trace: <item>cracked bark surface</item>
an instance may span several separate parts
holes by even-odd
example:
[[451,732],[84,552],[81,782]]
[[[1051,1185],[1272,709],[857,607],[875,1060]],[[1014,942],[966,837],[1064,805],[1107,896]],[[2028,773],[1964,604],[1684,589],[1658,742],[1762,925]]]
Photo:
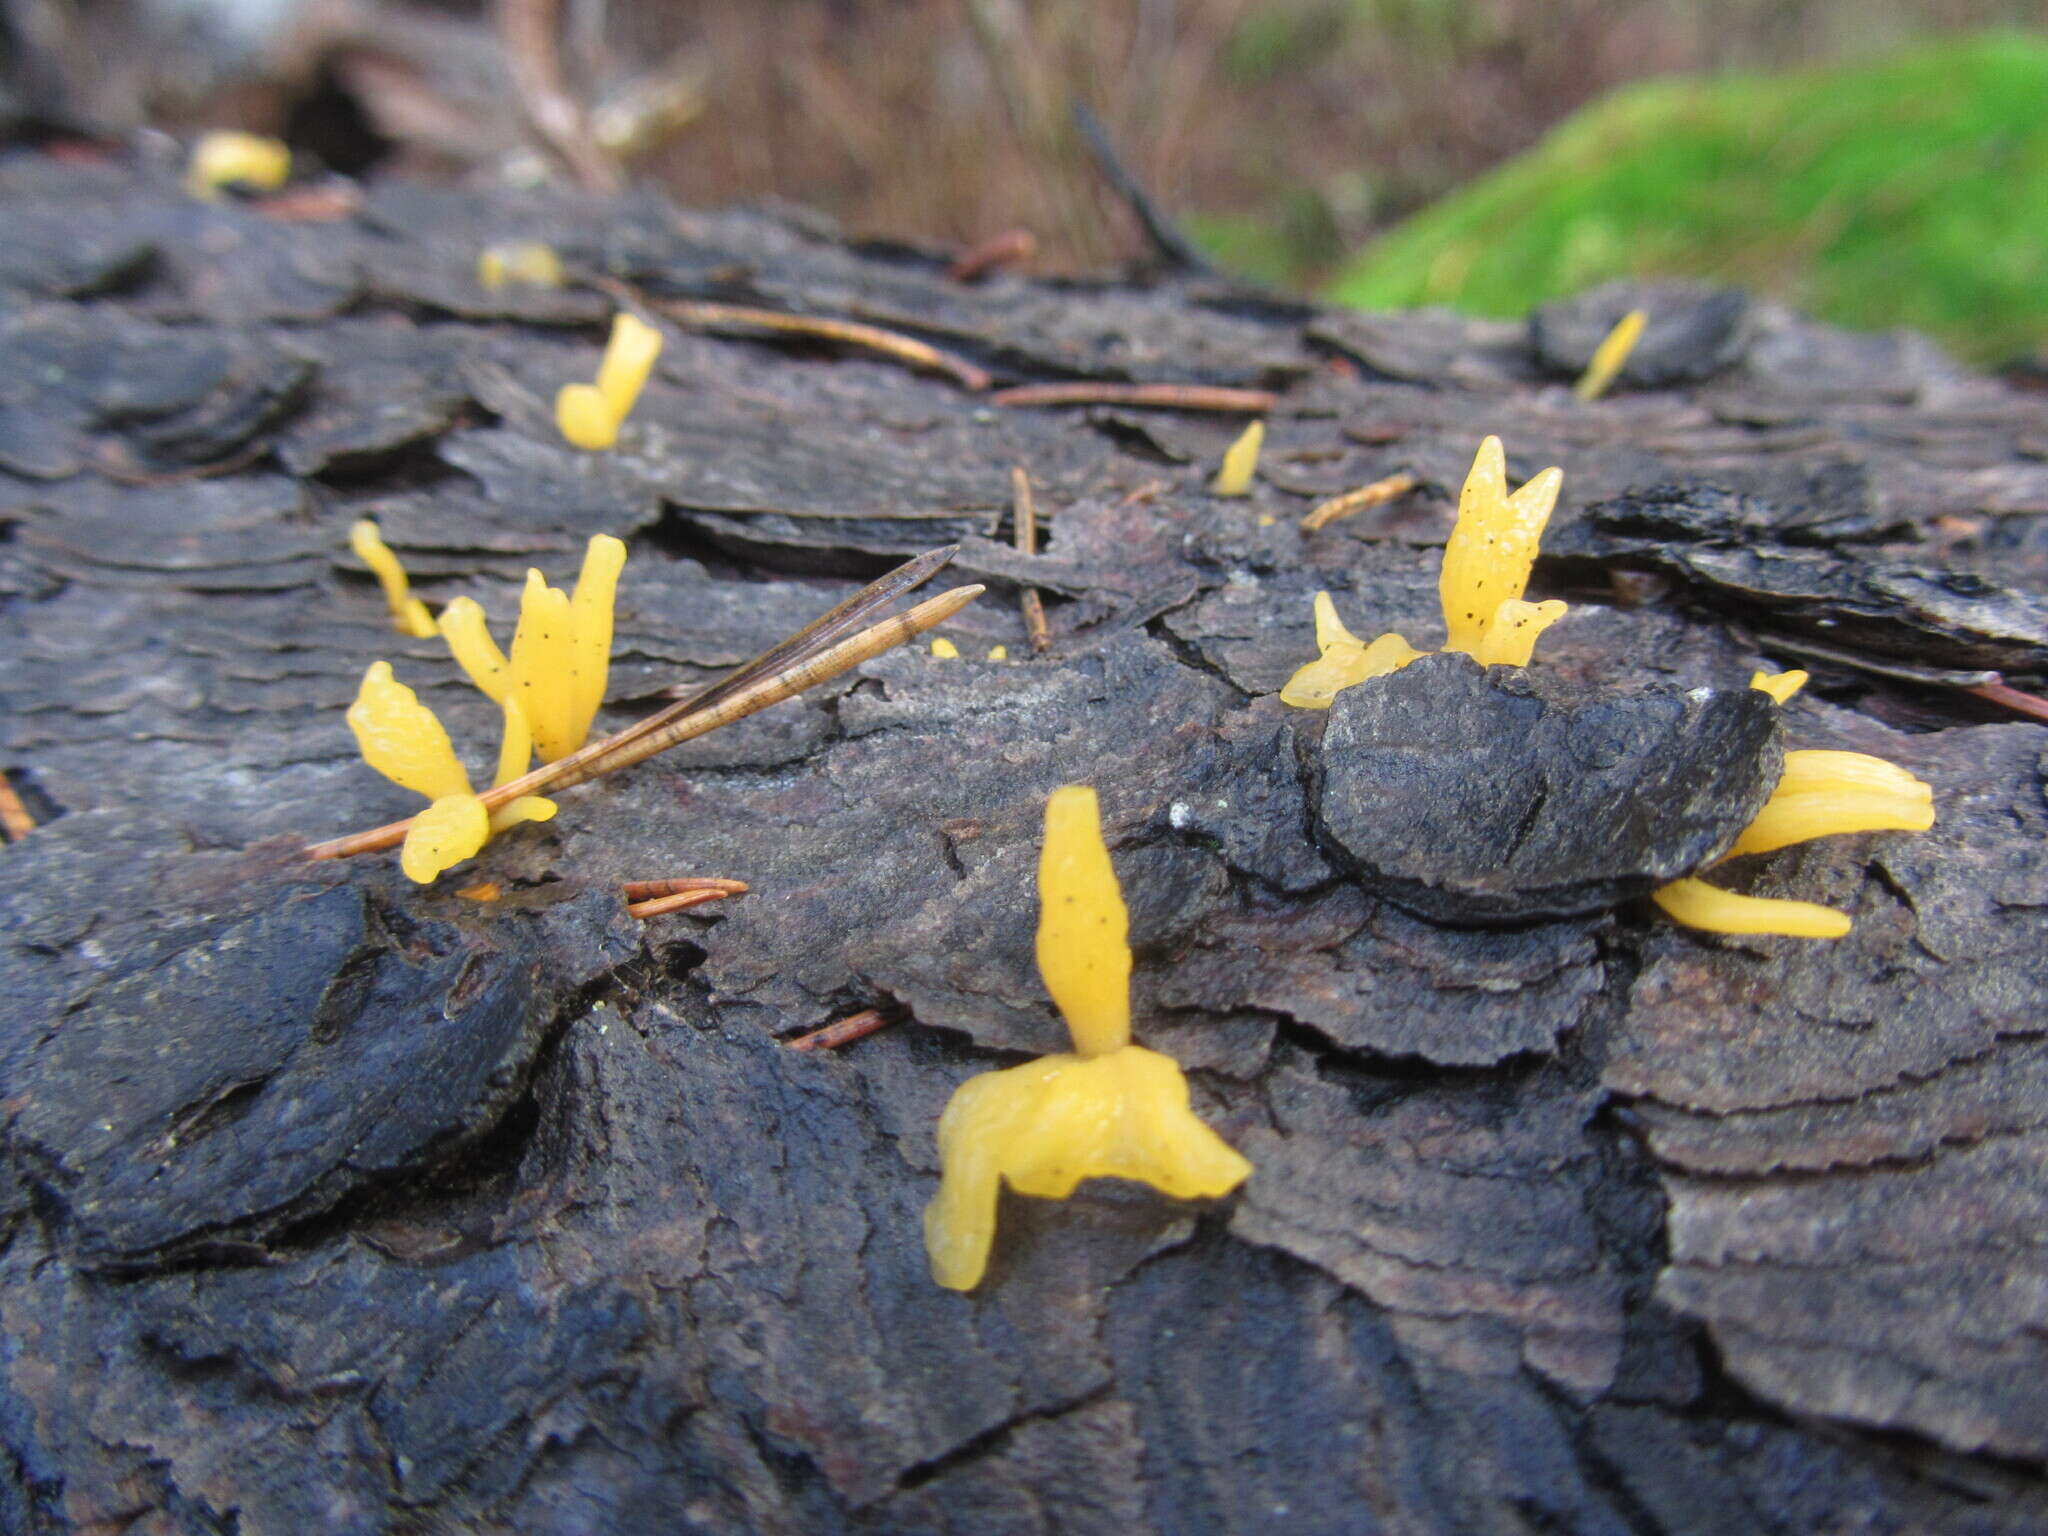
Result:
[[[184,200],[168,174],[0,157],[0,764],[43,823],[0,859],[0,1528],[33,1532],[1357,1532],[2036,1531],[2048,1523],[2047,730],[1961,689],[1989,666],[2024,686],[2048,673],[2048,408],[1902,337],[1847,337],[1762,303],[1668,291],[1640,391],[1581,405],[1564,386],[1617,294],[1519,324],[1317,311],[1214,287],[945,280],[942,255],[848,241],[795,215],[677,212],[652,198],[374,188],[353,218],[312,226]],[[341,714],[368,662],[388,658],[478,764],[498,722],[438,644],[397,637],[345,534],[373,514],[431,602],[476,596],[504,629],[528,564],[564,581],[591,532],[626,538],[608,722],[756,653],[896,558],[949,540],[991,592],[950,626],[960,659],[896,651],[825,689],[580,790],[434,888],[409,886],[388,857],[307,865],[297,847],[413,808],[357,759]],[[1198,1111],[1257,1165],[1232,1201],[1199,1209],[1100,1183],[1059,1204],[1006,1196],[990,1278],[970,1297],[931,1284],[920,1239],[939,1109],[966,1076],[1064,1043],[1031,961],[1043,797],[1071,780],[1095,783],[1132,916],[1136,1036],[1188,1064]],[[479,290],[475,251],[516,234],[647,292],[900,326],[1015,383],[1081,379],[1277,388],[1264,467],[1247,500],[1205,493],[1232,420],[1120,408],[1012,409],[872,355],[676,329],[617,452],[571,452],[548,422],[554,387],[591,374],[609,304],[588,291]],[[1317,717],[1271,697],[1313,650],[1310,597],[1326,587],[1354,629],[1439,644],[1434,567],[1466,463],[1485,432],[1505,437],[1516,479],[1559,462],[1565,490],[1534,594],[1573,600],[1524,679],[1430,659]],[[1791,747],[1874,751],[1935,785],[1932,832],[1838,839],[1728,866],[1716,880],[1848,907],[1857,925],[1839,944],[1719,938],[1671,927],[1639,893],[1732,837]],[[619,882],[683,873],[744,878],[746,898],[641,924],[624,914]],[[1295,524],[1317,498],[1406,469],[1418,491],[1308,537]],[[875,1004],[903,1019],[838,1055],[789,1052],[783,1038]],[[1003,528],[1012,463],[1032,473],[1048,543],[1025,558]],[[1802,664],[1816,681],[1782,712],[1744,691],[1752,669]],[[1024,582],[1048,595],[1054,651],[1029,658],[1014,600]],[[1491,724],[1541,706],[1521,777]],[[1433,807],[1521,793],[1514,815],[1431,821]],[[1606,839],[1570,835],[1621,805],[1658,812]],[[1456,858],[1484,899],[1441,899]]]

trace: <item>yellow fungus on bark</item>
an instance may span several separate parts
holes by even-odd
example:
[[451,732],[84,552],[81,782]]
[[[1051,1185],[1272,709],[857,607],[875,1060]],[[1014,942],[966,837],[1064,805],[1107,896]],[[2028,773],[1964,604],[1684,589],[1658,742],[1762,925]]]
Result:
[[610,448],[640,395],[663,346],[661,332],[628,312],[616,314],[595,383],[566,385],[557,393],[556,410],[558,428],[573,446],[592,451]]
[[1265,434],[1264,420],[1253,420],[1225,452],[1221,465],[1211,484],[1212,494],[1227,497],[1240,497],[1248,494],[1257,465]]
[[1795,669],[1780,673],[1767,673],[1760,670],[1754,672],[1750,681],[1750,686],[1769,695],[1776,703],[1783,705],[1799,692],[1809,679],[1809,673],[1803,670]]
[[1101,833],[1096,793],[1086,786],[1065,786],[1049,799],[1039,869],[1041,913],[1037,950],[1042,977],[1068,1025],[1076,1050],[968,1079],[954,1094],[938,1123],[942,1186],[925,1212],[925,1239],[934,1278],[943,1287],[968,1291],[981,1281],[993,1240],[999,1191],[1004,1181],[1021,1194],[1058,1199],[1088,1178],[1111,1177],[1145,1182],[1175,1198],[1219,1197],[1238,1187],[1252,1166],[1193,1114],[1186,1077],[1172,1059],[1129,1042],[1127,915]]
[[565,276],[560,259],[552,247],[537,241],[519,241],[495,244],[485,248],[478,257],[478,282],[486,290],[497,290],[511,283],[544,288],[559,288]]
[[1847,935],[1853,924],[1846,914],[1819,904],[1792,900],[1750,897],[1730,892],[1691,876],[1664,885],[1651,895],[1655,904],[1676,922],[1699,929],[1738,935],[1762,935],[1833,939]]
[[226,187],[240,185],[259,191],[272,191],[284,185],[290,174],[290,151],[279,139],[239,131],[217,130],[205,133],[195,142],[187,173],[187,188],[193,196],[209,201],[218,201]]
[[[1507,491],[1504,450],[1498,436],[1484,438],[1461,492],[1458,516],[1442,557],[1438,589],[1447,632],[1445,651],[1464,651],[1484,665],[1528,665],[1537,638],[1568,611],[1562,600],[1529,603],[1523,595],[1562,482],[1561,470],[1548,468],[1511,495]],[[1327,593],[1318,593],[1315,606],[1319,657],[1298,670],[1281,691],[1282,702],[1301,708],[1327,708],[1341,690],[1399,669],[1424,654],[1393,632],[1367,645],[1339,623]]]
[[[367,763],[396,783],[430,799],[429,807],[416,815],[401,850],[401,870],[422,885],[479,851],[492,833],[523,821],[550,819],[555,814],[555,803],[538,796],[522,796],[492,815],[484,807],[439,720],[408,687],[396,681],[388,662],[378,661],[369,667],[346,717]],[[531,738],[515,701],[507,700],[497,784],[524,773],[531,750]]]
[[394,626],[402,633],[415,638],[427,638],[437,632],[435,622],[422,602],[410,595],[409,580],[397,556],[382,539],[377,524],[369,519],[360,519],[350,529],[350,548],[377,577],[391,612]]
[[609,535],[591,537],[573,595],[548,586],[539,570],[529,568],[510,656],[500,651],[487,630],[483,608],[472,599],[457,598],[444,609],[440,630],[458,664],[481,691],[498,703],[516,697],[543,762],[554,762],[583,745],[606,689],[616,587],[626,556],[625,544]]
[[1574,387],[1574,394],[1582,401],[1592,401],[1602,395],[1617,377],[1640,340],[1648,319],[1646,310],[1634,309],[1625,314],[1611,329],[1596,348],[1585,371]]
[[991,647],[986,658],[991,662],[1002,662],[1008,659],[1007,646],[998,644]]
[[944,637],[935,637],[930,644],[930,654],[937,659],[957,659],[960,653],[955,643]]

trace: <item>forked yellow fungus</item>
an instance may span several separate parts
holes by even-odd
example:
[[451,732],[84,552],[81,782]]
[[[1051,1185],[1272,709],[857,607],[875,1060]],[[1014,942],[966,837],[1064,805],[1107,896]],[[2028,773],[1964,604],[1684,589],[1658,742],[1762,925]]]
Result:
[[[1924,831],[1935,821],[1931,787],[1903,769],[1868,754],[1826,750],[1788,750],[1778,785],[1757,815],[1721,858],[1768,852],[1824,836],[1883,830]],[[1689,876],[1653,891],[1652,899],[1670,918],[1689,926],[1718,932],[1837,939],[1851,931],[1851,918],[1834,909],[1808,902],[1741,896]],[[1779,674],[1755,673],[1750,684],[1783,705],[1807,681],[1807,673],[1796,671]]]
[[1263,420],[1254,420],[1226,450],[1220,467],[1211,484],[1212,494],[1227,497],[1240,497],[1248,494],[1264,440],[1265,426]]
[[1173,1059],[1130,1043],[1128,986],[1131,966],[1127,913],[1101,832],[1095,790],[1070,784],[1049,797],[1038,877],[1041,911],[1036,954],[1044,983],[1068,1026],[1075,1050],[971,1078],[956,1091],[938,1123],[942,1185],[925,1213],[925,1239],[934,1279],[947,1289],[970,1290],[982,1280],[994,1234],[999,1187],[1004,1181],[1021,1194],[1061,1200],[1086,1178],[1111,1177],[1145,1182],[1175,1198],[1218,1198],[1242,1184],[1252,1165],[1192,1114],[1187,1080]]
[[538,570],[529,568],[509,658],[491,639],[482,606],[470,598],[455,598],[442,613],[440,630],[458,664],[481,691],[500,704],[516,698],[542,761],[552,763],[583,746],[606,689],[617,581],[626,558],[626,546],[613,536],[591,537],[573,595],[548,586]]
[[935,637],[930,644],[930,654],[937,659],[957,659],[960,653],[955,643],[944,637]]
[[394,626],[399,632],[415,638],[427,638],[436,633],[435,622],[422,602],[410,595],[409,580],[397,556],[383,541],[377,524],[368,518],[353,523],[350,532],[351,549],[376,575],[391,611]]
[[[550,820],[557,810],[553,800],[523,795],[493,814],[485,809],[438,718],[418,700],[413,690],[397,682],[387,661],[370,665],[346,717],[367,763],[391,780],[428,798],[432,804],[415,818],[401,849],[401,868],[408,878],[423,884],[478,852],[491,834],[520,822]],[[504,726],[495,784],[504,784],[526,772],[532,752],[532,740],[516,699],[504,700]]]
[[[1439,593],[1447,631],[1445,650],[1467,653],[1484,665],[1528,665],[1536,638],[1567,611],[1563,601],[1528,602],[1523,597],[1544,529],[1554,509],[1562,481],[1561,469],[1548,468],[1510,495],[1507,489],[1504,450],[1498,436],[1484,438],[1461,492],[1458,516],[1441,561]],[[1393,632],[1365,645],[1342,624],[1327,593],[1317,593],[1315,605],[1319,658],[1298,670],[1281,691],[1282,702],[1301,708],[1327,708],[1340,690],[1396,670],[1424,654]]]
[[575,447],[595,451],[611,448],[643,389],[662,348],[662,333],[631,314],[623,312],[616,315],[595,384],[568,384],[559,391],[556,404],[557,424],[565,439]]
[[239,185],[258,191],[272,191],[282,186],[290,174],[290,153],[286,145],[277,139],[240,131],[218,130],[203,134],[195,144],[187,172],[187,190],[201,200],[218,201],[227,187]]
[[1647,323],[1647,311],[1635,309],[1625,314],[1611,329],[1596,348],[1586,369],[1574,387],[1574,395],[1583,402],[1600,398],[1617,377],[1640,340]]
[[552,247],[536,240],[495,244],[485,248],[478,257],[478,282],[486,290],[498,290],[510,283],[555,289],[562,285],[564,274],[560,258]]

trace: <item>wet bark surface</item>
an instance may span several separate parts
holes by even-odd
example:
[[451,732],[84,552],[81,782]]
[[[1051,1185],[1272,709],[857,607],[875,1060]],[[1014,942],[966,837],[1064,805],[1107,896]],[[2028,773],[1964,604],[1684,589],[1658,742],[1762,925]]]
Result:
[[[1582,405],[1563,387],[1623,294],[1521,324],[1315,311],[1215,287],[946,280],[940,255],[846,241],[795,216],[680,212],[653,200],[376,189],[353,217],[312,224],[186,201],[170,177],[14,156],[0,170],[0,764],[42,824],[0,859],[0,1529],[31,1531],[1507,1532],[2032,1531],[2048,1526],[2048,801],[2048,731],[1966,691],[1994,668],[2024,686],[2048,668],[2048,409],[1903,337],[1848,336],[1730,297],[1664,292],[1636,390]],[[373,514],[432,602],[475,595],[504,633],[529,564],[565,583],[593,531],[628,540],[607,722],[620,725],[795,629],[897,558],[950,540],[990,592],[949,627],[959,658],[899,650],[820,691],[580,790],[432,888],[409,885],[388,856],[310,865],[299,845],[408,814],[419,803],[359,760],[342,716],[366,665],[388,658],[480,768],[497,722],[437,642],[399,638],[346,541]],[[1198,1209],[1106,1184],[1059,1204],[1006,1196],[990,1277],[969,1297],[934,1287],[920,1245],[939,1108],[964,1077],[1062,1044],[1031,959],[1043,798],[1067,781],[1094,783],[1133,919],[1137,1037],[1188,1064],[1198,1110],[1257,1165],[1238,1196]],[[593,372],[610,301],[588,291],[480,290],[476,252],[508,237],[551,240],[573,267],[661,297],[723,300],[901,328],[1013,382],[1130,381],[1276,389],[1262,476],[1246,500],[1206,492],[1233,418],[1112,406],[1029,410],[846,347],[671,328],[656,377],[613,453],[570,451],[548,423],[554,389]],[[1523,676],[1438,657],[1315,715],[1272,696],[1313,650],[1310,598],[1327,588],[1354,629],[1440,645],[1435,566],[1465,468],[1485,432],[1505,437],[1515,479],[1560,463],[1565,492],[1532,594],[1573,601]],[[1724,867],[1716,880],[1851,910],[1841,942],[1720,938],[1671,926],[1640,894],[1725,847],[1795,746],[1877,752],[1935,786],[1932,832],[1839,838]],[[642,923],[624,912],[620,882],[682,874],[739,877],[751,895]],[[1418,491],[1307,536],[1296,525],[1316,499],[1405,469]],[[790,1051],[786,1038],[870,1005],[898,1022],[838,1054]],[[1007,525],[1010,466],[1032,474],[1047,542],[1021,556]],[[1752,669],[1799,665],[1816,681],[1782,711],[1745,690]],[[1047,595],[1054,646],[1031,656],[1016,605],[1021,583]]]

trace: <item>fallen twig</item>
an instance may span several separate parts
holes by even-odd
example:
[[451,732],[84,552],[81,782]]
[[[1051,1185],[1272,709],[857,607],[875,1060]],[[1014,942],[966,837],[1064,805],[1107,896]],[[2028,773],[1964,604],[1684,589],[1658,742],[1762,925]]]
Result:
[[1979,684],[1966,690],[1971,694],[2002,705],[2018,713],[2048,722],[2048,699],[2013,688],[2002,681],[1995,680]]
[[1299,525],[1303,532],[1313,532],[1333,522],[1394,499],[1413,489],[1419,483],[1413,473],[1402,471],[1323,502],[1302,518]]
[[1168,384],[1128,384],[1082,381],[1017,386],[997,391],[989,398],[998,405],[1023,407],[1097,404],[1237,413],[1266,413],[1277,407],[1278,397],[1274,391],[1211,386]]
[[582,186],[595,191],[616,192],[624,183],[616,162],[595,142],[586,113],[570,93],[562,76],[557,38],[558,0],[497,0],[497,24],[525,114]]

